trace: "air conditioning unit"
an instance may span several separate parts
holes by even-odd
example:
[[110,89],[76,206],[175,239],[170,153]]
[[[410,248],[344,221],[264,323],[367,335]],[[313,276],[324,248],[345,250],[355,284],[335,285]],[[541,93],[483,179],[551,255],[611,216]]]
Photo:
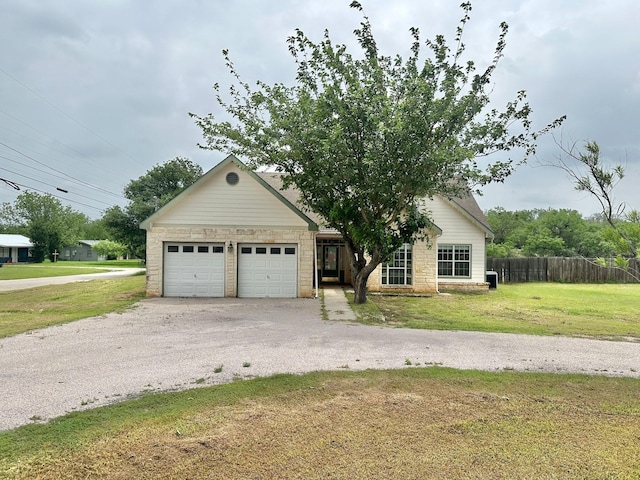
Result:
[[486,282],[489,283],[489,288],[492,289],[497,289],[498,285],[498,273],[494,271],[486,271]]

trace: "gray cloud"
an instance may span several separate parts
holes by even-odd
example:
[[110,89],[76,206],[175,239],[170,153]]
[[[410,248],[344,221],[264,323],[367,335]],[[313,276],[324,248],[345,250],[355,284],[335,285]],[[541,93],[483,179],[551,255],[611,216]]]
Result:
[[[44,181],[63,183],[70,192],[94,197],[93,208],[69,204],[95,218],[106,205],[124,201],[85,186],[83,181],[120,194],[125,184],[155,165],[179,155],[188,157],[209,169],[227,155],[223,152],[200,151],[196,145],[202,136],[186,113],[220,113],[211,85],[230,82],[220,51],[227,47],[245,81],[293,82],[295,71],[284,40],[298,27],[317,40],[327,27],[334,41],[356,47],[352,32],[362,18],[348,6],[349,0],[301,1],[238,0],[225,2],[165,0],[151,3],[134,0],[108,2],[5,0],[0,21],[0,140],[23,154],[0,147],[0,176],[49,191],[47,186],[7,173],[7,169]],[[607,160],[626,163],[628,175],[619,186],[618,198],[640,209],[640,198],[634,181],[640,176],[640,143],[637,120],[640,109],[640,41],[635,23],[640,16],[640,3],[630,0],[557,2],[553,0],[484,0],[474,2],[471,21],[464,32],[468,57],[478,61],[478,69],[490,62],[502,19],[510,24],[506,53],[496,73],[493,98],[499,108],[521,89],[527,90],[538,128],[565,113],[568,117],[561,133],[565,138],[597,140]],[[409,26],[419,26],[425,39],[442,32],[451,42],[462,11],[449,1],[362,1],[383,52],[407,54],[410,45]],[[482,208],[576,208],[586,215],[597,211],[597,203],[573,190],[570,181],[558,170],[536,166],[535,158],[502,184],[488,186],[480,201]],[[559,154],[551,138],[541,140],[537,158],[544,160]],[[79,179],[80,183],[57,178],[28,156]],[[0,201],[14,201],[16,192],[0,185]]]

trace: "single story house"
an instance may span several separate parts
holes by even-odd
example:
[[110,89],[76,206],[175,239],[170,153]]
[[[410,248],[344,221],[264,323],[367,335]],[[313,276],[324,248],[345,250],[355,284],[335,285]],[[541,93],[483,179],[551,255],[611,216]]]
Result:
[[[344,244],[338,232],[324,227],[320,218],[304,211],[296,203],[297,196],[294,190],[282,190],[282,174],[248,171],[236,157],[230,155],[180,194],[141,223],[147,234],[147,292],[148,296],[257,297],[312,297],[316,292],[316,286],[322,282],[350,283],[351,277]],[[494,236],[473,196],[462,199],[448,199],[441,197],[426,199],[424,203],[436,225],[430,233],[430,241],[402,246],[389,262],[379,266],[368,280],[368,291],[417,293],[456,289],[487,289],[485,248],[487,240]]]
[[0,234],[0,263],[7,263],[28,262],[32,254],[32,250],[34,246],[30,239],[22,235],[14,234]]
[[93,250],[93,246],[103,240],[79,240],[77,244],[75,245],[64,246],[57,260],[76,261],[98,261],[105,260],[106,257],[97,255]]

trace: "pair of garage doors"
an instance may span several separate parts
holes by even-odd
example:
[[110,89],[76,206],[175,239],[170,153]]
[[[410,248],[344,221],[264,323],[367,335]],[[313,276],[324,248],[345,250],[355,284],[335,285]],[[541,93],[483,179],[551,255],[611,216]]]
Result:
[[[223,297],[225,293],[226,258],[233,253],[223,243],[164,243],[164,296],[175,297]],[[297,245],[283,244],[238,244],[237,249],[237,296],[242,297],[269,297],[292,298],[297,297]]]

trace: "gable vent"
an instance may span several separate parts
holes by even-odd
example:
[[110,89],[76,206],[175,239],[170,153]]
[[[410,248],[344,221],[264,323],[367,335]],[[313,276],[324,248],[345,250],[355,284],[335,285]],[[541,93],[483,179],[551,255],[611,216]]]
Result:
[[237,173],[235,172],[231,172],[226,175],[226,181],[229,185],[233,185],[232,186],[237,184],[239,180],[239,177]]

